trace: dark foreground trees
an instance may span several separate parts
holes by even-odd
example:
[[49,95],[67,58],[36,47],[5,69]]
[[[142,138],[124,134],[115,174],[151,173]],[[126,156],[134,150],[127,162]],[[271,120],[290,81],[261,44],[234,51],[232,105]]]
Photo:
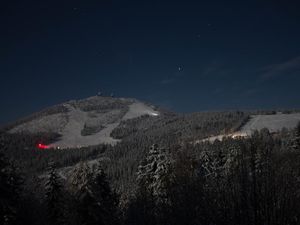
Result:
[[63,186],[61,180],[61,179],[58,174],[53,163],[51,163],[48,170],[49,170],[48,175],[45,186],[45,199],[47,215],[47,224],[52,225],[56,224],[57,225],[61,225],[66,223],[65,217],[66,211],[65,204],[64,199],[65,201]]
[[138,186],[135,194],[130,201],[125,217],[125,223],[134,225],[143,224],[166,224],[168,207],[169,207],[169,199],[167,187],[172,178],[172,172],[171,174],[172,166],[172,161],[170,157],[169,153],[165,148],[161,148],[157,145],[152,145],[147,155],[138,168],[137,175],[137,182]]
[[[169,224],[176,225],[187,224],[200,225],[204,224],[223,225],[235,224],[242,225],[293,225],[300,224],[300,151],[289,145],[289,141],[283,141],[281,137],[270,134],[268,130],[257,131],[250,139],[228,139],[211,144],[206,142],[195,146],[188,146],[173,154],[173,160],[167,162],[161,161],[163,168],[172,168],[167,171],[167,179],[159,180],[156,173],[159,160],[146,160],[147,164],[141,166],[143,173],[139,170],[138,177],[142,174],[144,178],[138,189],[137,194],[128,208],[128,219],[127,224]],[[160,192],[167,201],[159,201],[160,195],[155,194],[153,187],[160,186],[164,182],[164,189]],[[153,157],[153,147],[147,157],[152,155],[152,159],[163,159],[166,157]],[[293,135],[290,140],[296,139]]]
[[0,146],[0,224],[8,224],[6,225],[14,224],[18,224],[20,221],[20,214],[21,214],[20,210],[21,196],[20,197],[22,180],[17,171],[17,168],[13,164],[9,162],[7,158],[4,156],[3,151],[5,151],[5,147],[1,141]]
[[75,219],[74,223],[82,225],[119,225],[118,197],[116,193],[111,189],[108,179],[101,166],[98,166],[97,170],[92,170],[86,163],[82,163],[75,170],[72,175],[71,179],[73,186],[72,194],[74,202],[74,210],[73,214]]
[[[121,209],[118,196],[110,186],[109,180],[101,167],[93,169],[86,162],[76,166],[68,176],[67,182],[63,180],[60,171],[51,165],[47,178],[42,179],[44,198],[39,198],[39,192],[32,192],[32,198],[38,199],[29,203],[24,201],[24,193],[20,193],[20,181],[14,167],[0,154],[0,169],[1,224],[19,224],[22,217],[22,224],[30,224],[111,225],[119,224],[130,225],[137,225],[142,224],[151,225],[300,225],[300,153],[298,145],[299,133],[299,126],[295,131],[291,132],[284,131],[279,134],[270,134],[268,130],[257,131],[251,138],[231,139],[226,139],[212,143],[201,143],[194,145],[187,144],[174,149],[167,149],[157,145],[151,147],[138,168],[136,176],[136,185],[127,199],[123,198],[124,202]],[[37,213],[27,213],[29,208]]]

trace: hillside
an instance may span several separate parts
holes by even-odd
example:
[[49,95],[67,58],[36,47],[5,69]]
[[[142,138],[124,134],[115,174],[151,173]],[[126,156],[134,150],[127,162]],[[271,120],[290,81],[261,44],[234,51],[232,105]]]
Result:
[[134,99],[117,98],[96,96],[81,100],[75,100],[55,106],[57,108],[64,109],[60,111],[56,111],[50,108],[42,113],[37,113],[36,116],[31,116],[23,122],[19,122],[9,130],[9,133],[18,133],[25,132],[34,134],[37,133],[56,133],[61,137],[55,142],[50,144],[49,148],[77,148],[97,145],[102,144],[115,144],[121,140],[110,137],[111,133],[122,121],[139,117],[143,115],[155,116],[159,116],[160,112],[154,110],[154,107]]
[[249,135],[250,135],[256,130],[260,130],[264,128],[268,128],[270,132],[277,132],[284,128],[291,129],[295,128],[297,124],[300,120],[300,113],[293,113],[289,114],[277,113],[278,114],[270,115],[255,115],[251,116],[250,120],[240,129],[241,133],[245,133]]
[[249,137],[257,130],[259,131],[265,128],[267,128],[271,133],[275,133],[280,131],[285,128],[288,129],[294,129],[300,121],[300,113],[290,113],[286,114],[279,112],[277,112],[277,113],[269,115],[251,115],[248,120],[241,128],[236,131],[232,133],[226,134],[222,134],[204,139],[204,141],[208,141],[212,142],[216,140],[221,140],[225,137],[234,137],[232,138],[241,137]]
[[153,106],[131,98],[120,98],[97,96],[93,96],[88,98],[79,100],[72,100],[65,103],[59,104],[28,116],[28,117],[17,121],[6,129],[12,134],[22,133],[37,134],[50,133],[53,137],[50,142],[47,142],[46,148],[64,149],[89,147],[104,144],[115,145],[122,140],[130,141],[137,138],[142,140],[146,137],[162,143],[180,143],[186,141],[195,142],[220,140],[226,137],[242,137],[249,136],[256,130],[260,130],[266,128],[273,132],[277,132],[284,128],[293,129],[300,120],[300,113],[294,112],[295,113],[257,112],[242,112],[238,111],[226,112],[204,112],[185,114],[181,114],[164,111]]
[[[187,188],[183,193],[194,193],[189,198],[193,200],[197,196],[211,196],[204,205],[202,197],[197,201],[207,207],[209,202],[214,202],[215,193],[219,193],[222,199],[228,198],[226,207],[244,191],[249,194],[253,193],[252,189],[239,190],[235,188],[252,187],[253,162],[259,162],[257,157],[269,155],[266,159],[260,158],[269,163],[270,159],[275,160],[270,168],[275,169],[274,174],[283,174],[284,179],[290,177],[289,184],[296,180],[289,171],[294,171],[298,167],[299,158],[289,154],[299,154],[299,144],[300,128],[290,130],[298,124],[300,113],[282,113],[229,111],[217,112],[199,112],[182,114],[164,111],[142,102],[134,99],[103,97],[98,96],[75,101],[70,101],[44,110],[19,121],[7,128],[7,132],[0,133],[0,142],[2,151],[8,159],[12,159],[21,170],[26,178],[25,186],[32,195],[39,199],[44,195],[43,185],[48,178],[49,165],[54,165],[59,179],[69,194],[81,185],[81,178],[85,177],[90,173],[97,173],[96,169],[100,166],[106,173],[114,190],[121,196],[122,204],[132,203],[132,199],[139,190],[138,178],[140,169],[144,167],[147,159],[163,160],[158,163],[148,162],[160,171],[157,166],[161,163],[172,166],[172,178],[177,176],[176,182],[169,187],[171,192]],[[51,148],[43,150],[36,148],[36,143],[46,143]],[[270,131],[264,129],[257,133],[253,130],[267,127]],[[234,137],[247,135],[247,138],[226,138],[222,137]],[[210,212],[219,206],[210,204]],[[236,190],[237,195],[231,198],[232,190]],[[185,196],[180,201],[186,199],[186,195],[178,194],[172,196]],[[246,184],[239,177],[248,178]],[[257,177],[265,174],[258,172]],[[155,151],[153,146],[160,146]],[[160,150],[164,155],[157,155]],[[204,141],[209,137],[211,142]],[[284,127],[289,129],[280,131]],[[262,161],[262,165],[269,165]],[[222,140],[215,142],[216,138]],[[69,150],[59,150],[65,148]],[[279,131],[276,135],[272,134]]]

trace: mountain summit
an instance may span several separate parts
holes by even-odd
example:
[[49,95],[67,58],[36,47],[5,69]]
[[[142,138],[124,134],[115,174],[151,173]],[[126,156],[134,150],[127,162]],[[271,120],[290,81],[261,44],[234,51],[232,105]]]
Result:
[[10,128],[8,132],[13,133],[25,132],[30,133],[41,133],[45,132],[56,133],[60,135],[60,138],[49,146],[55,148],[66,148],[83,147],[104,144],[116,144],[119,140],[110,136],[111,132],[123,121],[139,117],[144,115],[153,116],[159,116],[160,112],[155,110],[153,106],[134,99],[97,96],[93,96],[88,98],[80,100],[72,100],[68,102],[54,106],[32,115],[25,119],[19,121]]

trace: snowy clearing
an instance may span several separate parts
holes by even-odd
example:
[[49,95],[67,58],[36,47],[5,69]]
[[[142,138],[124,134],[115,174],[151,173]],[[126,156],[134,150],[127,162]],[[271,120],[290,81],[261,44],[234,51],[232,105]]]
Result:
[[283,128],[291,129],[296,127],[297,124],[300,120],[300,113],[286,114],[281,114],[277,113],[279,114],[269,115],[256,115],[252,116],[250,120],[241,128],[241,132],[246,133],[250,135],[256,130],[260,130],[264,128],[268,128],[271,132],[275,132],[279,131]]
[[250,120],[238,131],[230,134],[214,136],[201,140],[194,142],[195,144],[206,141],[213,142],[216,140],[220,140],[220,142],[223,138],[230,137],[234,138],[251,136],[255,130],[262,130],[263,128],[267,128],[271,133],[277,132],[283,129],[284,128],[291,129],[295,128],[300,120],[300,113],[285,114],[277,113],[278,114],[270,115],[255,115],[251,116]]

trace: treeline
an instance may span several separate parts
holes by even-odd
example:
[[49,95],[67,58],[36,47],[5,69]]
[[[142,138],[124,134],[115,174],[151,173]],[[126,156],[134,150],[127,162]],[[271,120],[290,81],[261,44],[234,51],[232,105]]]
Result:
[[130,103],[131,105],[132,101],[131,99],[122,99],[110,97],[95,96],[86,99],[69,101],[68,103],[72,105],[73,107],[78,108],[86,112],[93,111],[104,112],[119,109],[123,111],[124,114],[128,109]]
[[227,112],[205,112],[186,114],[181,115],[168,113],[163,114],[159,117],[145,116],[124,121],[112,132],[111,136],[117,139],[129,138],[134,135],[152,135],[161,136],[165,134],[173,134],[177,136],[177,139],[186,140],[191,140],[208,137],[235,131],[241,127],[249,118],[249,113],[240,111]]
[[[284,130],[280,133],[275,135],[269,133],[267,129],[254,133],[251,138],[233,139],[229,138],[211,143],[207,142],[194,145],[189,144],[166,147],[156,144],[148,148],[134,172],[134,178],[135,188],[119,195],[114,192],[102,167],[93,170],[85,163],[81,163],[72,170],[66,181],[62,182],[61,178],[55,167],[51,164],[45,177],[39,181],[41,185],[35,190],[22,190],[22,179],[17,170],[12,164],[8,164],[1,154],[0,161],[1,192],[0,197],[6,201],[1,201],[1,224],[17,224],[21,219],[23,224],[117,224],[132,225],[136,224],[157,225],[165,224],[176,225],[229,225],[233,224],[242,225],[299,225],[300,210],[300,124],[296,129],[292,131]],[[122,149],[124,154],[129,149]],[[105,172],[110,173],[108,167]]]
[[[45,172],[49,162],[53,161],[58,168],[72,166],[76,164],[80,161],[85,161],[104,158],[110,159],[106,166],[108,175],[112,178],[112,185],[119,191],[123,193],[128,191],[136,187],[135,176],[136,170],[139,163],[147,152],[150,146],[154,143],[171,148],[174,146],[179,145],[190,140],[200,139],[209,136],[236,129],[248,118],[248,114],[238,111],[233,112],[197,113],[179,116],[175,114],[165,112],[162,116],[158,117],[144,116],[121,123],[120,127],[114,130],[112,136],[119,138],[123,138],[121,143],[119,143],[115,146],[103,145],[80,148],[62,150],[48,149],[41,150],[36,148],[37,143],[48,144],[59,138],[59,135],[54,133],[46,133],[34,134],[25,133],[11,134],[3,132],[0,136],[0,140],[4,140],[6,149],[4,153],[8,158],[12,158],[27,176],[34,176]],[[113,134],[125,131],[120,137]]]
[[299,224],[300,214],[300,179],[300,125],[291,135],[286,130],[274,138],[266,129],[255,133],[250,139],[228,139],[212,143],[205,143],[194,146],[187,146],[175,152],[169,151],[153,146],[142,165],[139,166],[137,176],[138,188],[128,204],[125,219],[125,224],[168,224],[189,225],[202,224],[227,225],[231,224],[248,225],[258,225],[262,224],[275,225],[284,225]]
[[76,149],[67,149],[63,150],[53,149],[44,149],[42,150],[37,148],[38,143],[48,144],[56,140],[59,136],[54,133],[44,133],[36,134],[22,133],[12,134],[6,133],[2,133],[0,136],[0,141],[3,145],[3,153],[7,158],[12,159],[17,166],[28,176],[39,174],[45,172],[50,162],[55,162],[57,168],[63,167],[72,166],[81,161],[91,160],[100,157],[102,153],[106,151],[107,147],[106,145],[93,146],[84,148]]
[[53,164],[49,164],[46,176],[37,180],[38,184],[35,184],[35,188],[24,186],[24,181],[20,173],[12,163],[6,163],[7,160],[1,151],[0,158],[0,224],[13,225],[30,225],[64,225],[62,224],[75,225],[120,224],[121,215],[118,206],[119,197],[111,188],[108,179],[102,168],[98,167],[96,170],[92,170],[87,164],[83,163],[74,169],[67,183],[63,181]]
[[[125,193],[129,192],[136,187],[135,175],[139,163],[149,151],[149,147],[154,143],[169,149],[174,149],[188,142],[219,134],[221,132],[230,132],[240,126],[244,121],[248,119],[248,114],[240,111],[234,111],[232,112],[205,112],[183,115],[179,116],[171,113],[167,113],[159,117],[144,116],[139,118],[128,120],[120,124],[118,128],[113,131],[113,136],[116,138],[123,138],[120,143],[113,147],[108,146],[103,155],[111,160],[107,167],[108,175],[112,178],[113,184],[120,192]],[[114,136],[118,133],[120,136]]]
[[38,112],[34,113],[30,115],[17,120],[17,121],[9,123],[2,127],[0,127],[0,130],[8,131],[13,128],[24,123],[30,122],[31,121],[42,117],[60,113],[66,113],[68,112],[68,108],[61,104],[58,104],[44,109]]

